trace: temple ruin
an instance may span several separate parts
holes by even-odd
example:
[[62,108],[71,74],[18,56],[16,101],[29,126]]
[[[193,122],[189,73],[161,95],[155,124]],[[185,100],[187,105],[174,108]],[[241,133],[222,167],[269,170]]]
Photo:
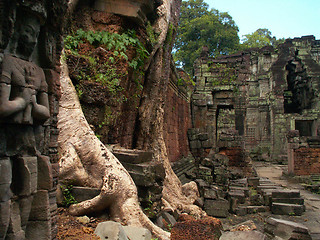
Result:
[[[201,57],[197,59],[194,65],[194,76],[196,84],[192,99],[192,120],[193,128],[189,130],[190,148],[194,155],[200,157],[205,156],[209,149],[213,149],[217,152],[222,152],[229,156],[232,165],[241,165],[246,153],[254,160],[260,160],[273,161],[289,165],[289,172],[300,175],[315,173],[320,173],[319,162],[319,138],[317,129],[319,128],[319,92],[320,64],[319,60],[320,50],[320,41],[311,36],[306,36],[301,38],[290,39],[276,48],[269,46],[259,49],[253,49],[237,54],[215,58],[208,57],[205,47]],[[301,156],[314,156],[308,160]]]

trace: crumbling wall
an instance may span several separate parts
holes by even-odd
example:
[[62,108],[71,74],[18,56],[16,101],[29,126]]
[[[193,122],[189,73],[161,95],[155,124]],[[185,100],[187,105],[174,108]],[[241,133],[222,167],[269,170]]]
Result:
[[185,93],[179,84],[177,84],[179,76],[173,72],[170,79],[164,110],[164,137],[167,149],[168,156],[171,161],[175,161],[181,159],[181,157],[186,157],[189,153],[189,146],[187,136],[187,131],[191,126],[191,119],[189,98],[186,91]]
[[[255,160],[272,160],[284,163],[287,162],[287,135],[288,131],[298,129],[304,136],[308,135],[315,136],[319,123],[319,86],[320,68],[318,55],[320,42],[312,36],[308,36],[300,38],[290,39],[276,49],[270,46],[259,49],[253,49],[233,55],[216,58],[201,57],[195,61],[195,70],[196,88],[192,97],[192,120],[193,128],[201,128],[200,132],[206,132],[212,140],[211,148],[219,151],[221,140],[221,132],[226,132],[228,128],[233,131],[237,131],[243,140],[239,147],[245,147],[244,151],[249,153]],[[234,140],[230,140],[229,147],[238,147]],[[190,143],[191,150],[202,146]],[[209,133],[205,130],[209,128],[213,129]]]

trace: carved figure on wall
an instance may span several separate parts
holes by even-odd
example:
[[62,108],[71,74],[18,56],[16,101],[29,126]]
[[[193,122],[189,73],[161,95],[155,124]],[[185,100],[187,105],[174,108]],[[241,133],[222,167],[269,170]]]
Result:
[[37,147],[36,135],[39,134],[38,128],[50,117],[48,96],[47,89],[48,88],[43,70],[30,60],[35,49],[40,31],[40,20],[39,16],[31,12],[23,11],[22,15],[17,18],[15,25],[15,33],[7,52],[3,58],[0,81],[0,138],[1,136],[0,152],[0,240],[12,237],[15,239],[25,239],[33,199],[38,187],[38,162],[42,155]]

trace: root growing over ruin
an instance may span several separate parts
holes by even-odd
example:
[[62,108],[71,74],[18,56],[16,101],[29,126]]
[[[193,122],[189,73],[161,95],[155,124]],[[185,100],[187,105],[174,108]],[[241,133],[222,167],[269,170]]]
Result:
[[61,77],[61,98],[59,107],[58,126],[60,131],[59,138],[60,170],[60,180],[72,182],[74,185],[92,187],[101,189],[101,193],[92,199],[76,204],[70,206],[69,210],[72,215],[82,215],[107,209],[109,209],[112,219],[123,223],[127,225],[142,226],[148,228],[154,235],[160,239],[169,239],[170,234],[155,226],[143,212],[139,204],[137,193],[137,189],[131,177],[115,156],[103,145],[90,128],[82,112],[76,91],[68,75],[67,66],[63,63]]

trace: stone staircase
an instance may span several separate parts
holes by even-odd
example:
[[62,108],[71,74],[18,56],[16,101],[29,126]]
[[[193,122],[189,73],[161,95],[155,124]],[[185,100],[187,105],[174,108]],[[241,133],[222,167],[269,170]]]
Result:
[[300,191],[296,190],[289,190],[271,182],[268,178],[245,178],[240,180],[231,181],[229,186],[228,197],[230,204],[231,211],[239,215],[244,215],[252,213],[269,211],[270,209],[273,214],[282,215],[294,215],[301,216],[305,210],[304,200],[300,195]]

